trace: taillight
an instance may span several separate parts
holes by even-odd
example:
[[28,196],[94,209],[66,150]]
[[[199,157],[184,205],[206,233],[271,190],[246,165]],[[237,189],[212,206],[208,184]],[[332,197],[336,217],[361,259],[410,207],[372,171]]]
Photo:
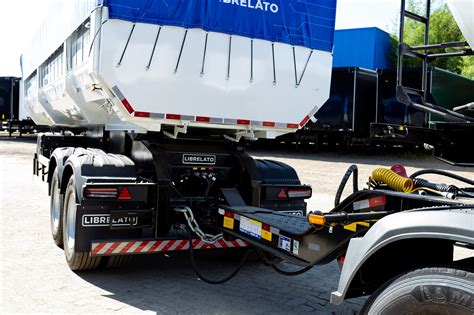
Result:
[[117,198],[118,194],[118,189],[116,188],[96,188],[87,187],[84,191],[84,196],[87,198],[113,198],[113,199]]
[[312,194],[312,189],[309,187],[301,187],[297,188],[292,188],[288,189],[287,196],[288,194],[288,198],[305,198],[303,199],[311,198]]

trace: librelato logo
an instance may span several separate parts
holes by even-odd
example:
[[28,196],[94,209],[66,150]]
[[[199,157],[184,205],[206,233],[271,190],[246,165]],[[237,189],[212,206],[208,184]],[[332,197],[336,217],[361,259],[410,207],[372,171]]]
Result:
[[244,7],[250,9],[259,10],[267,12],[269,11],[273,13],[277,13],[279,10],[279,6],[275,3],[259,0],[218,0],[222,3],[230,5],[236,5],[242,7]]

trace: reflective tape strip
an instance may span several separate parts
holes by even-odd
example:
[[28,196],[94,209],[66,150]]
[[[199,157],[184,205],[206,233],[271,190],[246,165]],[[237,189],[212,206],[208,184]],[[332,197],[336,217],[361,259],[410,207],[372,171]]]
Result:
[[119,243],[113,243],[106,252],[106,254],[112,254],[116,248],[121,244]]
[[127,253],[130,248],[136,243],[134,242],[127,242],[126,246],[123,249],[120,253]]
[[213,118],[214,117],[196,116],[172,114],[155,113],[135,111],[135,109],[130,105],[126,99],[122,99],[121,101],[129,113],[134,115],[137,118],[143,118],[164,119],[173,120],[192,121],[200,123],[220,124],[233,125],[251,126],[271,128],[284,129],[296,129],[300,126],[297,124],[285,123],[281,123],[266,121],[257,121],[241,119]]
[[112,87],[112,90],[114,93],[119,99],[119,100],[123,101],[122,100],[126,98],[124,96],[118,87],[117,86],[113,86],[115,87]]
[[138,246],[134,251],[135,253],[139,253],[142,252],[143,249],[148,245],[149,241],[144,241],[146,242],[141,242]]
[[237,248],[238,247],[247,247],[248,245],[245,241],[238,239],[236,241],[238,244]]
[[96,254],[104,247],[106,243],[96,243],[95,245],[94,243],[91,250],[92,254]]
[[120,245],[114,250],[113,254],[117,254],[121,252],[128,243],[126,242],[122,242],[124,243],[120,243]]
[[122,103],[129,114],[133,114],[135,111],[129,102],[117,86],[114,86],[113,88],[112,86],[112,90]]
[[[136,254],[154,253],[172,251],[183,251],[189,249],[189,240],[182,239],[180,240],[165,240],[153,241],[105,242],[92,243],[91,255],[113,255]],[[193,248],[197,250],[202,249],[212,249],[231,248],[248,247],[249,245],[245,241],[238,239],[231,241],[220,240],[213,244],[208,244],[198,239],[192,240]]]
[[358,201],[353,203],[353,209],[355,210],[359,210],[373,208],[380,206],[384,206],[386,204],[386,200],[385,196],[378,196],[380,197],[376,197],[364,200]]
[[156,242],[149,242],[142,250],[142,252],[146,253],[147,252],[149,251],[154,244]]
[[311,117],[307,116],[300,122],[300,126],[302,127],[311,119],[309,118]]
[[135,252],[135,251],[139,246],[141,242],[135,242],[128,250],[127,252],[129,253],[134,252]]

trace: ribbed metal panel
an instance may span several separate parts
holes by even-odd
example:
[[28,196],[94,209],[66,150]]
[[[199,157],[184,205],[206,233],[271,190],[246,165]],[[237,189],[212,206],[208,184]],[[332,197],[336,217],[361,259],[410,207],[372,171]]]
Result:
[[335,31],[334,52],[334,60],[333,67],[359,67],[374,70],[391,68],[390,55],[392,45],[389,34],[375,27],[373,28],[367,28],[340,30]]

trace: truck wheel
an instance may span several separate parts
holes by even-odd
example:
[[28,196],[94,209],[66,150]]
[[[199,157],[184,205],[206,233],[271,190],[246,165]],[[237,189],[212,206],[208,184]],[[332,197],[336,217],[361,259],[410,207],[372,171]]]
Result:
[[62,247],[63,243],[63,223],[62,225],[63,207],[64,199],[60,192],[58,168],[57,167],[52,175],[50,197],[51,195],[50,204],[50,212],[51,230],[52,236],[54,241],[57,246]]
[[474,274],[466,271],[440,267],[438,268],[426,268],[407,273],[400,277],[387,283],[377,290],[367,301],[361,311],[361,314],[380,314],[385,315],[398,314],[454,314],[458,315],[467,314],[471,315],[474,314]]
[[74,177],[70,177],[65,194],[64,204],[63,227],[63,239],[65,256],[70,269],[74,271],[84,270],[98,268],[102,257],[95,257],[90,255],[90,252],[75,252],[76,226],[76,212],[77,208],[76,199],[76,189],[74,179]]

